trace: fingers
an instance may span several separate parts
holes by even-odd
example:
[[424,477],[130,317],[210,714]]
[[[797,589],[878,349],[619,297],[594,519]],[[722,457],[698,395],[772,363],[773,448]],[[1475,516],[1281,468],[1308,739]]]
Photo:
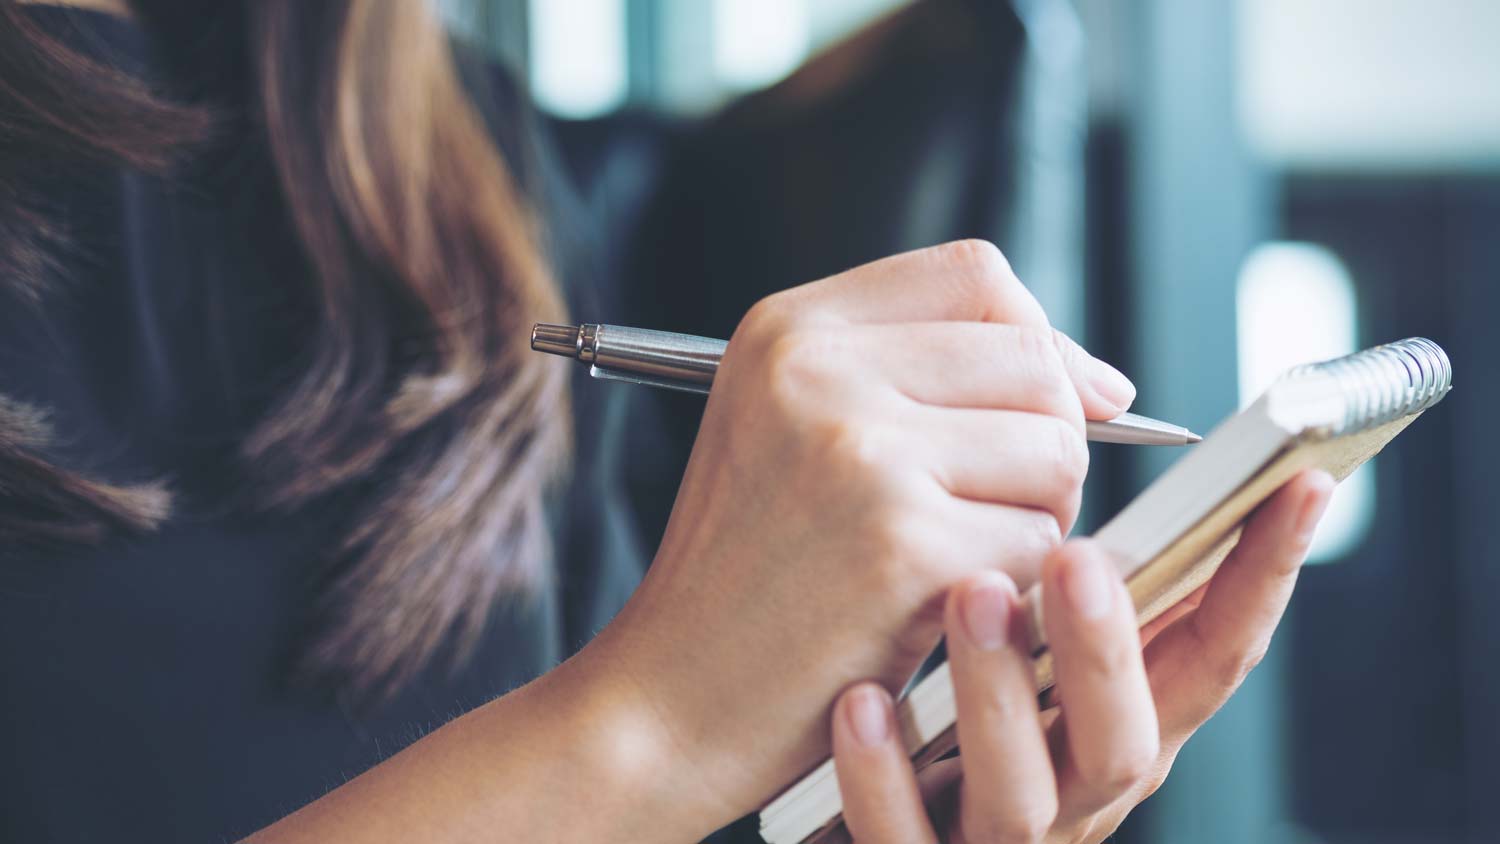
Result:
[[856,323],[906,322],[926,320],[961,320],[1009,323],[1045,327],[1049,324],[1041,306],[1017,279],[1007,260],[993,244],[979,240],[964,240],[892,256],[781,294],[790,307],[816,310],[841,321]]
[[845,335],[860,346],[866,362],[884,372],[896,387],[916,402],[953,407],[979,407],[1028,411],[1076,419],[1081,401],[1084,416],[1094,420],[1108,420],[1127,410],[1135,397],[1135,387],[1126,377],[1106,363],[1095,358],[1061,332],[1044,327],[966,322],[926,322],[909,324],[854,326]]
[[1120,577],[1102,549],[1088,541],[1070,541],[1048,559],[1043,568],[1043,618],[1054,659],[1057,689],[1061,700],[1062,754],[1057,763],[1061,803],[1058,814],[1065,819],[1090,815],[1120,798],[1153,770],[1159,758],[1159,733],[1156,713],[1140,652],[1134,607]]
[[1081,430],[1054,416],[1006,411],[947,409],[923,414],[921,447],[932,451],[929,465],[948,493],[962,498],[1045,510],[1053,515],[1063,536],[1070,529],[1079,509],[1082,487],[1089,465],[1089,450]]
[[1021,604],[1014,585],[1002,574],[990,573],[973,578],[950,592],[945,613],[948,653],[954,685],[963,770],[959,816],[963,841],[1016,844],[1040,841],[1056,816],[1057,796],[1050,755],[1039,717],[1034,676],[1026,640]]
[[[1299,566],[1334,484],[1324,472],[1307,472],[1290,482],[1255,513],[1236,548],[1207,587],[1191,596],[1172,618],[1151,630],[1149,676],[1139,650],[1134,608],[1115,568],[1099,547],[1085,541],[1070,542],[1048,558],[1043,573],[1044,616],[1062,705],[1062,717],[1048,731],[1036,709],[1032,671],[1014,585],[998,572],[975,575],[949,593],[944,615],[963,755],[956,841],[1035,842],[1058,828],[1101,830],[1112,825],[1158,781],[1175,746],[1219,707],[1257,661],[1285,607]],[[895,733],[888,695],[868,684],[846,693],[835,713],[835,756],[849,827],[856,842],[935,841],[918,784]],[[990,515],[1013,509],[973,503]]]
[[[1198,608],[1207,589],[1207,584],[1199,587],[1141,628],[1140,633],[1141,647],[1146,647],[1153,640],[1177,621],[1193,612]],[[1148,662],[1148,679],[1151,674]]]
[[1146,655],[1161,720],[1163,738],[1171,743],[1183,740],[1222,705],[1263,655],[1295,585],[1297,574],[1334,486],[1333,478],[1321,471],[1309,471],[1295,477],[1259,508],[1244,528],[1241,539],[1209,583],[1198,610],[1151,642]]
[[844,692],[836,704],[833,717],[833,741],[835,766],[844,808],[844,818],[852,838],[857,844],[920,844],[938,841],[927,815],[915,774],[897,733],[890,695],[877,684],[863,683]]
[[940,527],[948,533],[952,546],[949,557],[966,568],[945,572],[948,584],[980,572],[998,570],[1025,589],[1037,581],[1044,562],[1062,541],[1062,532],[1054,516],[1043,510],[954,499],[946,510]]

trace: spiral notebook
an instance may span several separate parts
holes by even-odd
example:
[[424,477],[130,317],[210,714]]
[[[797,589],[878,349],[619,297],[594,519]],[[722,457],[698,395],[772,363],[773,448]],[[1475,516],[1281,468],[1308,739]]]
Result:
[[[1207,581],[1237,541],[1241,524],[1254,508],[1300,470],[1320,466],[1340,481],[1373,456],[1421,413],[1441,400],[1451,387],[1451,367],[1444,350],[1428,339],[1412,338],[1289,371],[1246,409],[1227,419],[1095,534],[1095,539],[1119,559],[1143,626]],[[766,806],[760,814],[760,835],[771,844],[795,844],[822,839],[841,825],[841,799],[831,758],[801,779]],[[956,748],[954,696],[946,662],[918,682],[897,706],[897,719],[905,742],[919,769]],[[1052,665],[1041,628],[1039,586],[1026,593],[1038,688],[1044,692],[1052,686]]]

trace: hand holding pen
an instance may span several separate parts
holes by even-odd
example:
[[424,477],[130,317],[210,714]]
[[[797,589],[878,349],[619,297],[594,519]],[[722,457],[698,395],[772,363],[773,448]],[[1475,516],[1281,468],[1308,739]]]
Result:
[[[712,370],[713,388],[660,551],[631,603],[584,655],[589,662],[628,677],[667,730],[689,737],[696,764],[673,759],[647,769],[697,770],[699,781],[671,784],[682,792],[712,794],[726,821],[751,810],[828,753],[826,719],[830,701],[854,681],[871,679],[897,690],[942,634],[938,607],[950,586],[978,572],[999,570],[1025,588],[1076,520],[1088,460],[1084,422],[1116,419],[1135,397],[1129,380],[1052,329],[1042,310],[992,245],[970,241],[899,255],[772,296],[753,307],[726,346],[699,340],[683,357]],[[605,330],[593,332],[592,364],[618,358]],[[651,643],[693,643],[662,662]],[[558,335],[560,350],[578,352],[581,334]],[[711,829],[690,829],[678,837],[695,841]]]
[[[566,325],[539,323],[532,329],[531,344],[532,350],[568,357],[590,364],[590,374],[597,378],[707,395],[727,345],[725,341],[672,332],[603,324]],[[1199,442],[1202,438],[1186,428],[1124,411],[1112,419],[1085,422],[1088,440],[1123,444],[1183,446]],[[1067,354],[1085,354],[1060,333],[1055,338]]]

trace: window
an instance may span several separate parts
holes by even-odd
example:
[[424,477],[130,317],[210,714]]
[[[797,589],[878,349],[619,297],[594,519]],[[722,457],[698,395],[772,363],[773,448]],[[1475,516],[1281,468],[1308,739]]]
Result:
[[[1242,265],[1237,288],[1237,315],[1240,405],[1253,401],[1282,372],[1293,366],[1348,354],[1357,350],[1357,313],[1355,289],[1345,265],[1329,249],[1309,243],[1271,242],[1256,248]],[[1309,562],[1334,560],[1351,551],[1364,538],[1373,514],[1376,461],[1370,461],[1338,487],[1310,552]]]
[[534,97],[543,108],[558,116],[572,118],[595,117],[612,111],[624,103],[628,92],[625,0],[531,0],[529,7],[530,29],[529,37],[530,69]]
[[1238,0],[1239,115],[1252,147],[1271,162],[1296,168],[1385,170],[1483,165],[1492,166],[1500,160],[1500,61],[1500,4],[1490,0],[1315,0]]
[[789,73],[805,58],[809,48],[809,33],[806,4],[800,0],[715,0],[713,21],[714,65],[716,76],[727,87],[740,90],[756,88],[776,81]]
[[[563,118],[584,119],[605,116],[628,103],[683,116],[709,113],[730,98],[775,83],[795,70],[814,52],[906,4],[910,0],[529,0],[470,2],[463,0],[439,0],[438,4],[455,30],[525,67],[535,100],[545,111]],[[524,21],[523,37],[509,35]]]

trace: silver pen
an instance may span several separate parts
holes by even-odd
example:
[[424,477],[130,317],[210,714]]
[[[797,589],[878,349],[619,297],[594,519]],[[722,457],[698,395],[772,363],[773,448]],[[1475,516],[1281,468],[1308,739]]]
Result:
[[[565,325],[537,323],[532,330],[531,349],[567,357],[590,364],[590,374],[596,378],[703,394],[709,392],[727,341],[672,332],[602,324]],[[1202,437],[1185,428],[1136,414],[1126,413],[1108,421],[1087,421],[1087,436],[1090,441],[1127,444],[1183,446],[1201,441]]]

